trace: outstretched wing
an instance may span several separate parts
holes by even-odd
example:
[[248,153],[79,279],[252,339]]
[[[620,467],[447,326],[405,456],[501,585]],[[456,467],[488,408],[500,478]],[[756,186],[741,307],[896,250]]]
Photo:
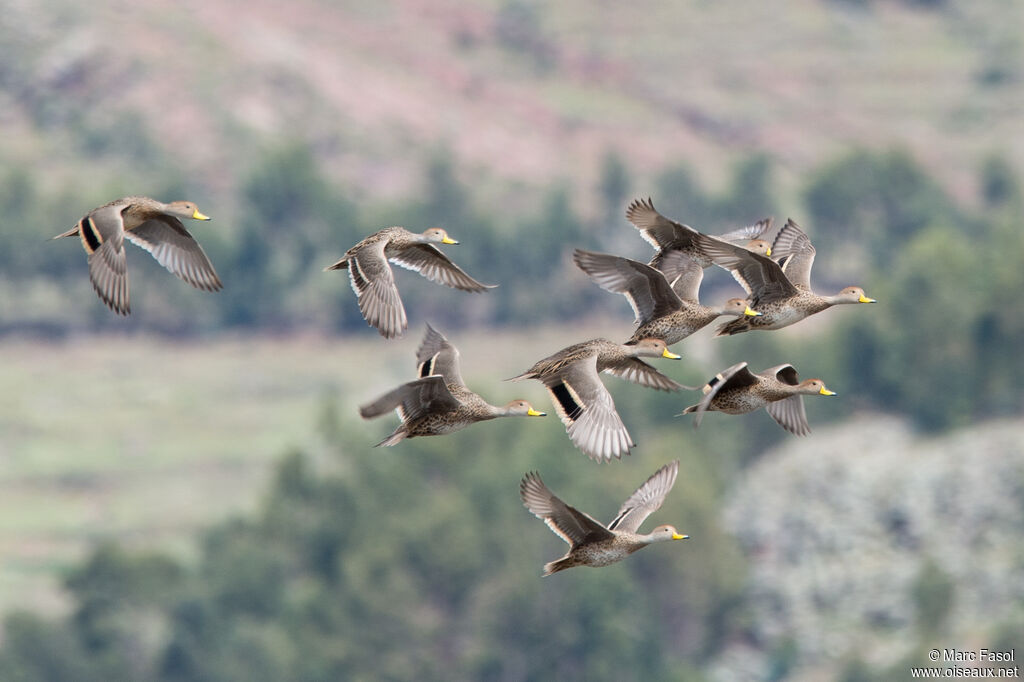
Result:
[[656,210],[651,198],[634,200],[627,208],[626,217],[641,232],[641,236],[657,250],[669,248],[679,248],[691,243],[693,236],[698,233],[690,227],[665,217]]
[[627,358],[620,363],[604,368],[605,372],[617,377],[647,387],[667,391],[677,391],[685,387],[672,380],[647,363],[637,358]]
[[614,520],[608,525],[608,529],[626,532],[635,533],[646,518],[660,507],[668,493],[674,485],[677,476],[679,463],[677,459],[659,469],[624,502]]
[[417,351],[417,372],[419,377],[426,377],[432,375],[441,375],[447,383],[465,386],[460,371],[460,354],[457,348],[453,345],[441,334],[428,324],[424,338]]
[[408,326],[407,317],[396,286],[393,273],[384,255],[385,241],[379,241],[357,250],[349,255],[348,260],[350,281],[357,296],[360,310],[365,320],[387,339],[399,336]]
[[442,376],[435,375],[418,379],[402,385],[380,397],[371,403],[360,407],[360,414],[365,419],[375,418],[397,408],[402,422],[415,419],[429,412],[446,412],[456,409],[460,404],[449,391]]
[[676,294],[683,301],[699,305],[699,291],[703,276],[703,266],[686,253],[678,250],[668,250],[660,254],[652,261],[652,265],[662,272]]
[[413,244],[390,256],[391,261],[405,268],[419,273],[431,281],[464,291],[475,292],[481,292],[498,285],[485,285],[472,278],[460,268],[447,256],[431,244]]
[[[786,430],[798,436],[808,435],[811,431],[807,418],[802,395],[794,395],[782,400],[768,403],[765,408],[771,417]],[[798,373],[791,364],[782,364],[757,373],[762,376],[773,378],[785,384],[795,386],[800,383]]]
[[794,367],[790,364],[786,363],[781,365],[775,366],[758,372],[758,375],[774,379],[789,385],[795,386],[800,383],[798,374]]
[[772,218],[765,218],[753,224],[719,235],[718,238],[735,244],[741,245],[752,240],[759,239],[765,239],[767,234],[771,231],[773,223]]
[[597,541],[614,537],[611,532],[590,516],[566,504],[549,490],[536,472],[530,472],[525,475],[520,484],[521,499],[528,510],[543,521],[555,533],[573,547],[585,542]]
[[686,410],[696,412],[696,416],[694,420],[694,427],[698,428],[704,414],[717,394],[727,388],[740,388],[757,383],[757,378],[749,371],[747,362],[740,362],[717,374],[702,388],[704,395],[703,399],[696,405]]
[[645,264],[627,258],[577,249],[574,253],[574,262],[602,288],[609,292],[623,294],[632,306],[638,323],[642,324],[679,310],[681,306],[681,301],[662,272]]
[[789,219],[776,237],[772,247],[772,254],[778,261],[782,270],[786,276],[796,287],[810,291],[810,275],[816,252],[808,236],[793,220]]
[[124,234],[122,212],[127,207],[123,204],[111,204],[95,210],[79,222],[79,231],[88,254],[90,279],[96,292],[106,305],[119,314],[126,315],[130,314],[130,305],[125,251],[123,241]]
[[798,290],[788,279],[779,264],[769,258],[752,252],[745,248],[699,233],[697,240],[700,247],[716,264],[730,271],[739,284],[746,290],[751,299],[751,306],[755,309],[760,305],[787,298],[797,294]]
[[765,408],[769,415],[782,427],[787,431],[799,436],[808,435],[811,431],[807,418],[802,395],[794,395],[778,401],[768,403]]
[[612,457],[619,458],[635,445],[617,412],[611,396],[600,380],[596,368],[596,353],[569,365],[565,369],[542,379],[550,394],[557,413],[562,421],[573,444],[589,457],[599,461],[609,461]]
[[145,222],[132,230],[127,231],[125,235],[128,240],[151,253],[154,258],[171,273],[194,287],[208,291],[219,291],[223,286],[211,263],[202,248],[186,229],[181,221],[172,216],[159,216]]

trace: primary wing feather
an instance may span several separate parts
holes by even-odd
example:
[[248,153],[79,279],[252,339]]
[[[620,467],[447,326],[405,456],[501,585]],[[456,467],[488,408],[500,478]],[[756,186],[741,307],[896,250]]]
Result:
[[460,354],[457,348],[427,323],[427,331],[417,351],[417,371],[419,376],[442,375],[447,383],[466,386],[460,372]]
[[356,294],[360,310],[367,323],[374,327],[386,338],[393,338],[401,334],[408,326],[406,314],[395,282],[393,273],[384,256],[385,242],[377,242],[354,252],[349,257],[349,274],[352,287]]
[[577,249],[574,253],[574,262],[602,288],[609,292],[623,294],[634,308],[638,323],[643,324],[676,311],[681,307],[680,298],[672,288],[664,273],[648,265],[627,258]]
[[699,290],[703,279],[704,269],[700,264],[685,252],[677,250],[670,250],[658,255],[652,262],[652,266],[661,271],[675,293],[683,301],[699,304]]
[[646,518],[660,507],[668,493],[674,485],[678,472],[679,460],[675,460],[659,469],[626,500],[620,508],[614,520],[608,525],[608,529],[626,532],[635,533]]
[[597,355],[591,355],[569,365],[555,374],[542,379],[551,394],[553,403],[574,445],[589,457],[601,461],[608,461],[613,457],[619,458],[635,445],[618,414],[611,396],[599,378],[596,368]]
[[700,234],[698,239],[701,249],[718,265],[730,271],[739,284],[746,290],[751,299],[751,307],[756,309],[758,305],[788,298],[797,294],[798,290],[786,276],[779,264],[766,257],[713,237]]
[[[718,238],[729,242],[736,243],[748,242],[757,239],[764,239],[768,232],[772,230],[773,220],[770,218],[765,218],[751,225],[739,228],[717,236]],[[773,255],[775,246],[773,246]]]
[[769,403],[764,407],[769,415],[781,426],[787,431],[798,436],[808,435],[811,431],[807,418],[802,395],[794,395],[784,399]]
[[403,267],[417,272],[432,281],[454,288],[471,292],[482,292],[497,285],[485,285],[469,276],[446,255],[431,244],[412,244],[390,256],[390,260]]
[[126,238],[138,246],[146,250],[164,267],[173,274],[196,288],[208,291],[218,291],[223,286],[212,264],[199,244],[186,229],[180,220],[172,216],[158,216],[125,233]]
[[693,236],[698,233],[690,227],[668,218],[659,213],[654,207],[651,198],[634,200],[627,209],[626,214],[627,219],[640,231],[643,238],[647,241],[657,250],[669,248],[678,248],[691,244]]
[[366,405],[360,407],[360,414],[365,419],[377,417],[395,409],[399,410],[403,422],[411,420],[430,412],[447,412],[458,408],[460,404],[448,389],[442,376],[435,375],[422,378],[403,384]]
[[614,537],[611,532],[590,516],[566,504],[549,490],[536,472],[530,472],[525,475],[520,484],[521,499],[528,510],[543,521],[558,535],[572,547],[587,541],[599,540]]
[[683,386],[663,374],[655,368],[642,360],[630,357],[613,366],[606,367],[604,371],[619,378],[647,387],[665,391],[679,391]]
[[793,220],[789,219],[776,237],[772,247],[773,256],[778,259],[781,268],[787,277],[795,286],[810,291],[810,275],[816,252],[808,236]]
[[124,234],[122,212],[127,207],[123,204],[109,204],[91,212],[82,222],[88,221],[86,228],[92,228],[100,237],[101,243],[88,257],[90,279],[96,292],[109,307],[120,314],[127,316],[130,312],[130,305],[125,251],[123,241]]

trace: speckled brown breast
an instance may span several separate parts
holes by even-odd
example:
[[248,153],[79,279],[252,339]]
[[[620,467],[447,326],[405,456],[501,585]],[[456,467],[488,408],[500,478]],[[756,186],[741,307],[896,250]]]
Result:
[[756,410],[766,405],[768,401],[753,392],[750,387],[742,389],[723,389],[713,398],[708,408],[710,410],[723,412],[729,414],[745,414]]
[[782,300],[765,303],[758,302],[755,306],[757,311],[763,314],[756,317],[746,317],[728,322],[723,328],[733,332],[754,329],[768,330],[782,328],[793,324],[811,315],[827,309],[830,305],[824,298],[809,292],[801,292],[795,296]]
[[584,565],[594,567],[603,567],[620,561],[645,546],[644,543],[637,542],[624,535],[616,535],[615,537],[607,540],[580,545],[568,555],[575,565]]
[[464,409],[460,408],[454,411],[437,414],[428,414],[409,422],[405,427],[409,437],[440,435],[456,431],[466,427],[473,423],[463,413]]
[[755,328],[774,329],[788,326],[829,307],[823,298],[809,293],[803,293],[797,296],[781,301],[772,302],[757,308],[763,314],[748,321],[750,325]]
[[688,337],[714,320],[717,316],[711,309],[704,306],[691,306],[653,320],[639,327],[634,333],[629,342],[635,343],[644,338],[655,338],[664,340],[667,345],[671,345]]
[[745,414],[761,408],[769,403],[786,398],[794,394],[793,388],[770,379],[759,377],[759,384],[734,389],[726,388],[720,391],[712,400],[709,409],[730,414]]
[[441,435],[460,430],[480,421],[492,418],[487,409],[488,405],[482,398],[463,386],[456,384],[446,384],[453,397],[460,401],[460,406],[454,410],[438,413],[429,413],[407,423],[405,429],[409,437]]

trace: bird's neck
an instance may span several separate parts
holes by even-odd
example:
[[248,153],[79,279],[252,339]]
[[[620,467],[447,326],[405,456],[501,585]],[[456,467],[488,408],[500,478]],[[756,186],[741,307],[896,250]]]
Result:
[[484,413],[484,419],[491,419],[508,416],[511,416],[511,408],[504,406],[495,406],[487,403]]
[[636,538],[641,544],[646,545],[657,543],[665,539],[664,536],[651,534],[637,534]]

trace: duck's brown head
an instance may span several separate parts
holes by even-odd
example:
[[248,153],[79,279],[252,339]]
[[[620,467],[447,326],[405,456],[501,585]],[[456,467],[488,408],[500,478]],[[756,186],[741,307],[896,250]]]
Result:
[[634,357],[662,357],[670,359],[679,359],[681,356],[668,350],[667,346],[664,340],[655,338],[645,338],[637,342],[633,347]]
[[827,388],[822,380],[816,378],[803,381],[799,385],[800,393],[811,395],[835,396],[837,394]]
[[684,534],[680,534],[674,526],[666,524],[654,528],[650,534],[653,542],[688,539],[690,537]]
[[539,417],[546,416],[546,413],[534,409],[530,403],[525,400],[517,399],[512,401],[505,406],[507,414],[511,416],[524,416]]
[[211,218],[201,213],[195,203],[188,201],[175,201],[167,204],[166,212],[174,215],[180,218],[185,218],[203,221],[211,220]]
[[448,245],[458,244],[459,242],[449,237],[446,231],[442,228],[438,227],[428,229],[422,233],[422,236],[426,242],[449,244]]
[[750,316],[759,316],[763,314],[750,308],[748,303],[745,299],[737,298],[730,298],[719,310],[719,314],[739,317]]
[[851,286],[845,288],[834,297],[834,302],[851,304],[854,303],[875,303],[876,299],[868,298],[862,288],[857,286]]
[[746,248],[750,251],[766,257],[771,257],[771,247],[770,243],[762,239],[754,239],[747,243]]

